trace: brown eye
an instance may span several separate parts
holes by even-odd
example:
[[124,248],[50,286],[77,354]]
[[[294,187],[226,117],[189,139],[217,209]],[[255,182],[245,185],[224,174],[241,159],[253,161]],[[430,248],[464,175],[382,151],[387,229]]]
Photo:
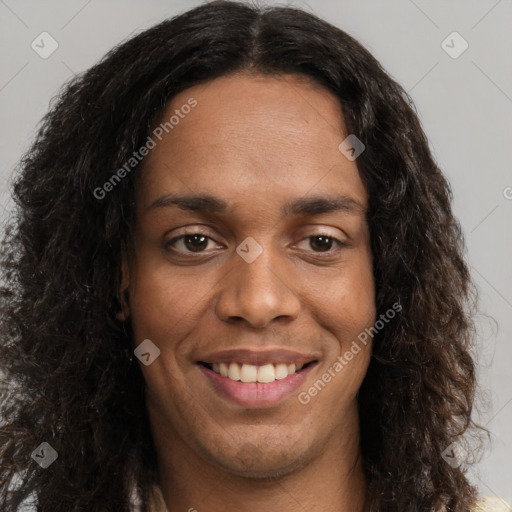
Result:
[[184,243],[186,247],[191,249],[193,252],[200,251],[205,249],[207,245],[207,237],[203,235],[199,234],[194,234],[192,235],[186,235],[184,238]]
[[334,240],[332,237],[325,235],[316,235],[310,237],[310,246],[315,250],[322,252],[329,251],[332,247]]
[[[207,248],[208,244],[211,239],[207,236],[200,233],[192,233],[179,236],[174,238],[165,244],[166,248],[169,247],[176,247],[178,250],[178,252],[193,253],[198,253],[203,251]],[[177,247],[180,243],[182,247]]]
[[317,234],[308,236],[301,241],[304,245],[307,240],[309,242],[305,251],[317,253],[320,258],[324,254],[326,257],[336,255],[343,249],[350,246],[349,244],[341,241],[327,233],[319,233]]

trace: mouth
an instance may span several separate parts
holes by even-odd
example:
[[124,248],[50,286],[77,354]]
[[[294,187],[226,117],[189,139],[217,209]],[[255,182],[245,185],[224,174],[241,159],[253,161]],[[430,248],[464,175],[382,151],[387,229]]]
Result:
[[261,365],[255,365],[246,363],[234,362],[208,363],[200,360],[198,364],[219,375],[230,380],[243,383],[256,383],[267,384],[272,383],[278,380],[284,380],[290,376],[302,372],[319,361],[313,360],[306,363],[269,363]]
[[306,381],[309,375],[320,362],[316,359],[303,363],[267,363],[260,365],[256,365],[234,361],[217,363],[199,361],[196,366],[206,378],[214,394],[228,403],[247,408],[266,408],[279,405],[294,394]]

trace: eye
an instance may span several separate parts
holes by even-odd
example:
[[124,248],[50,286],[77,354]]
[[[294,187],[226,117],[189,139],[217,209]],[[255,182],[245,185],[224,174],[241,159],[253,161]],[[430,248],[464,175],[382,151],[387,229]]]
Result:
[[175,247],[181,243],[181,248],[179,248],[179,252],[192,253],[198,253],[203,252],[208,246],[209,241],[214,241],[205,234],[198,232],[180,235],[174,238],[169,241],[165,244],[165,247]]
[[[343,247],[347,247],[349,245],[326,233],[320,233],[308,236],[301,241],[310,240],[309,247],[313,249],[313,252],[328,253],[334,253],[340,251]],[[333,248],[333,244],[335,246],[335,250],[330,250]]]
[[[199,253],[204,252],[208,247],[209,242],[214,240],[205,234],[198,232],[181,234],[165,243],[165,248],[172,247],[178,250],[176,252],[193,253]],[[349,245],[326,233],[319,233],[317,234],[308,236],[301,241],[310,240],[309,247],[313,249],[313,252],[322,253],[335,253]],[[336,249],[332,250],[334,245]]]

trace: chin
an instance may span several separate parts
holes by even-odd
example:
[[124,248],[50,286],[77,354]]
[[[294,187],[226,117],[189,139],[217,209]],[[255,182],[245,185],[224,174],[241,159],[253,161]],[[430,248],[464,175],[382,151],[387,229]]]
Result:
[[251,443],[246,443],[234,454],[228,458],[223,454],[216,454],[213,458],[214,464],[230,474],[243,478],[258,479],[273,479],[292,474],[304,467],[307,463],[308,458],[306,454],[299,455],[295,446],[291,446],[287,451],[283,451],[283,447],[273,447],[267,444],[263,449]]

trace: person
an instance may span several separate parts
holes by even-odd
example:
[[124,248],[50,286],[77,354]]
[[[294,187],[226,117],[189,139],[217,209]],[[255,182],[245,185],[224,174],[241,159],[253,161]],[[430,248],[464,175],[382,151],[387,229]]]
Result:
[[13,191],[16,207],[3,241],[0,369],[5,373],[0,436],[1,511],[14,512],[29,495],[35,495],[38,511],[258,511],[465,511],[475,509],[479,496],[466,474],[479,448],[463,453],[464,439],[481,439],[484,429],[471,419],[476,387],[472,314],[478,299],[463,253],[465,240],[452,210],[449,184],[434,160],[411,99],[362,45],[342,30],[301,9],[213,0],[164,21],[120,44],[90,69],[70,81],[46,115],[33,145],[21,161]]

